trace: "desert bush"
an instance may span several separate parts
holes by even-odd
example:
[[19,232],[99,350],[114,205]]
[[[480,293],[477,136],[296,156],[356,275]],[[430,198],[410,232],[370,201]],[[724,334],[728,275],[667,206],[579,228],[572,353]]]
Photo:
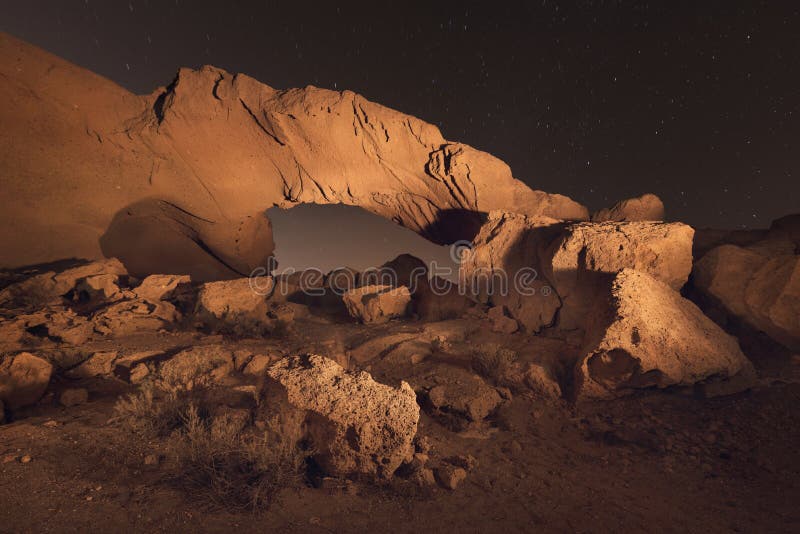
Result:
[[171,442],[171,449],[177,465],[172,479],[179,485],[208,498],[212,503],[225,508],[247,508],[253,510],[264,508],[270,504],[281,489],[297,483],[302,477],[305,465],[305,454],[295,446],[271,432],[255,433],[242,430],[240,425],[229,419],[209,419],[204,417],[195,405],[191,405],[187,411],[181,428]]
[[281,489],[296,483],[304,476],[306,456],[311,453],[299,449],[296,444],[282,438],[281,434],[268,428],[262,432],[255,432],[240,420],[227,416],[224,412],[214,415],[203,391],[164,391],[152,385],[144,385],[140,391],[118,401],[115,410],[118,421],[129,429],[135,437],[152,447],[151,440],[159,438],[169,460],[163,477],[172,484],[220,507],[258,510],[269,505]]

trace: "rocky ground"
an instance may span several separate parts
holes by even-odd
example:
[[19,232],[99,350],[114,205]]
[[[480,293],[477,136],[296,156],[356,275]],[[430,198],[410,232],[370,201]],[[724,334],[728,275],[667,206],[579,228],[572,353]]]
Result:
[[[190,312],[180,312],[191,292],[175,277],[128,281],[114,263],[79,267],[84,277],[63,276],[56,293],[73,284],[72,292],[56,304],[45,294],[3,320],[7,367],[27,365],[25,394],[37,400],[11,408],[6,394],[6,423],[0,429],[0,515],[4,531],[231,530],[253,531],[268,528],[299,532],[384,530],[533,531],[601,531],[612,530],[786,532],[798,530],[798,413],[800,362],[796,356],[756,359],[759,376],[750,389],[709,399],[706,390],[695,388],[644,389],[612,400],[575,402],[568,396],[569,374],[561,362],[573,360],[578,348],[558,336],[505,332],[494,316],[475,306],[456,319],[425,321],[412,317],[358,324],[333,300],[310,305],[260,298],[259,325],[228,315],[233,310],[252,310],[255,301],[229,281],[221,293],[203,285]],[[402,396],[404,381],[414,390],[419,407],[393,403]],[[280,448],[280,436],[315,442],[288,452]],[[323,355],[321,367],[313,363],[290,364],[295,354]],[[40,386],[34,384],[46,365],[52,367]],[[308,405],[327,397],[334,408]],[[275,397],[276,384],[282,384],[289,397]],[[260,447],[260,456],[249,455],[248,442]],[[303,383],[305,372],[317,372],[313,382]],[[296,411],[302,421],[298,427],[288,415]],[[345,372],[367,370],[372,379]],[[390,417],[380,423],[379,403]],[[326,414],[324,423],[304,414]],[[406,427],[417,421],[416,435]],[[154,393],[151,405],[142,392]],[[386,464],[397,471],[386,477]]]

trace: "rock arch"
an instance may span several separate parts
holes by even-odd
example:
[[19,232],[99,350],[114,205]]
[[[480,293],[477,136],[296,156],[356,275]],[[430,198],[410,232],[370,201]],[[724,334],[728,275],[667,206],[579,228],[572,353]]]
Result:
[[[204,252],[191,261],[206,261],[232,275],[246,273],[268,261],[272,241],[271,228],[263,212],[271,206],[288,207],[300,203],[341,203],[355,205],[399,223],[440,244],[475,236],[483,214],[495,209],[565,219],[587,219],[587,209],[566,197],[533,190],[514,178],[508,166],[497,158],[466,145],[445,140],[435,126],[369,101],[350,91],[339,92],[316,88],[277,90],[248,77],[208,66],[197,70],[181,69],[172,84],[146,96],[136,96],[111,82],[5,34],[0,34],[0,95],[9,105],[0,110],[0,119],[23,135],[0,138],[0,151],[15,155],[0,162],[1,202],[12,207],[0,216],[1,266],[16,266],[76,256],[89,257],[121,253],[136,234],[140,248],[148,243],[141,234],[146,228],[154,242],[168,235]],[[163,254],[153,253],[134,270],[156,272],[172,267],[161,260]]]

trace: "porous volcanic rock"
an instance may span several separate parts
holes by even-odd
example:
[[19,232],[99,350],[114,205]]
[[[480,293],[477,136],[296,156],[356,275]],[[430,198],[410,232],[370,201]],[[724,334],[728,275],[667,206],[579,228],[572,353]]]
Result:
[[575,371],[576,393],[579,398],[612,398],[640,388],[678,386],[690,386],[702,381],[728,379],[734,377],[754,377],[753,367],[740,349],[737,341],[704,315],[701,310],[666,284],[647,274],[630,269],[624,269],[615,276],[606,299],[598,299],[590,316],[581,357]]
[[306,413],[305,427],[315,453],[314,458],[326,474],[333,476],[367,475],[388,478],[404,462],[412,459],[414,452],[413,440],[416,435],[419,411],[414,391],[403,381],[398,389],[375,382],[367,372],[348,372],[332,360],[316,355],[304,355],[283,358],[266,371],[285,393],[290,406]]
[[12,356],[7,356],[0,360],[0,399],[11,411],[37,402],[47,389],[53,370],[53,366],[45,360],[30,353],[25,352]]
[[363,323],[383,323],[391,319],[405,316],[408,312],[411,301],[411,296],[407,287],[403,286],[395,288],[391,286],[364,286],[346,292],[342,297],[349,314]]
[[744,248],[733,245],[722,245],[710,251],[695,264],[693,274],[694,287],[715,304],[722,307],[724,311],[750,327],[764,332],[774,340],[793,350],[800,350],[800,256],[792,254],[766,255],[763,248],[757,247]]
[[180,352],[166,360],[159,369],[159,376],[170,389],[177,390],[191,390],[197,387],[208,386],[218,382],[235,370],[233,354],[230,350],[219,345],[196,346]]
[[372,102],[352,92],[314,88],[278,90],[242,74],[232,74],[217,68],[181,69],[168,86],[139,97],[105,79],[0,32],[0,95],[5,104],[0,111],[0,121],[11,134],[0,138],[0,201],[7,208],[0,213],[0,266],[15,267],[68,258],[119,257],[135,277],[156,273],[188,274],[198,281],[249,276],[255,268],[269,268],[274,245],[271,225],[263,211],[272,206],[288,208],[301,203],[352,204],[392,220],[442,244],[472,237],[480,224],[480,214],[501,208],[528,214],[584,220],[589,217],[586,208],[564,196],[535,191],[513,177],[507,165],[489,154],[443,138],[438,127]]
[[610,208],[601,209],[593,214],[591,218],[592,222],[605,222],[609,221],[620,222],[653,221],[663,221],[665,217],[665,213],[664,204],[658,196],[649,193],[638,197],[622,200]]
[[224,281],[210,282],[203,284],[198,291],[196,307],[196,315],[202,321],[209,324],[223,324],[234,325],[267,323],[268,299],[276,286],[273,277],[265,277],[242,278]]

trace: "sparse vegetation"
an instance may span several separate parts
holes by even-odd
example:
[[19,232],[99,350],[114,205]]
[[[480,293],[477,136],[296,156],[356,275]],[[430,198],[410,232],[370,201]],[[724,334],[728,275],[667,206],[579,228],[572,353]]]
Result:
[[256,431],[248,426],[248,422],[225,411],[213,415],[200,391],[174,393],[160,390],[153,386],[145,386],[139,392],[119,401],[115,408],[119,423],[128,427],[137,438],[148,442],[160,438],[168,459],[165,465],[165,479],[174,486],[188,490],[198,497],[220,507],[256,510],[265,508],[271,504],[279,491],[300,481],[303,475],[307,453],[268,429]]

